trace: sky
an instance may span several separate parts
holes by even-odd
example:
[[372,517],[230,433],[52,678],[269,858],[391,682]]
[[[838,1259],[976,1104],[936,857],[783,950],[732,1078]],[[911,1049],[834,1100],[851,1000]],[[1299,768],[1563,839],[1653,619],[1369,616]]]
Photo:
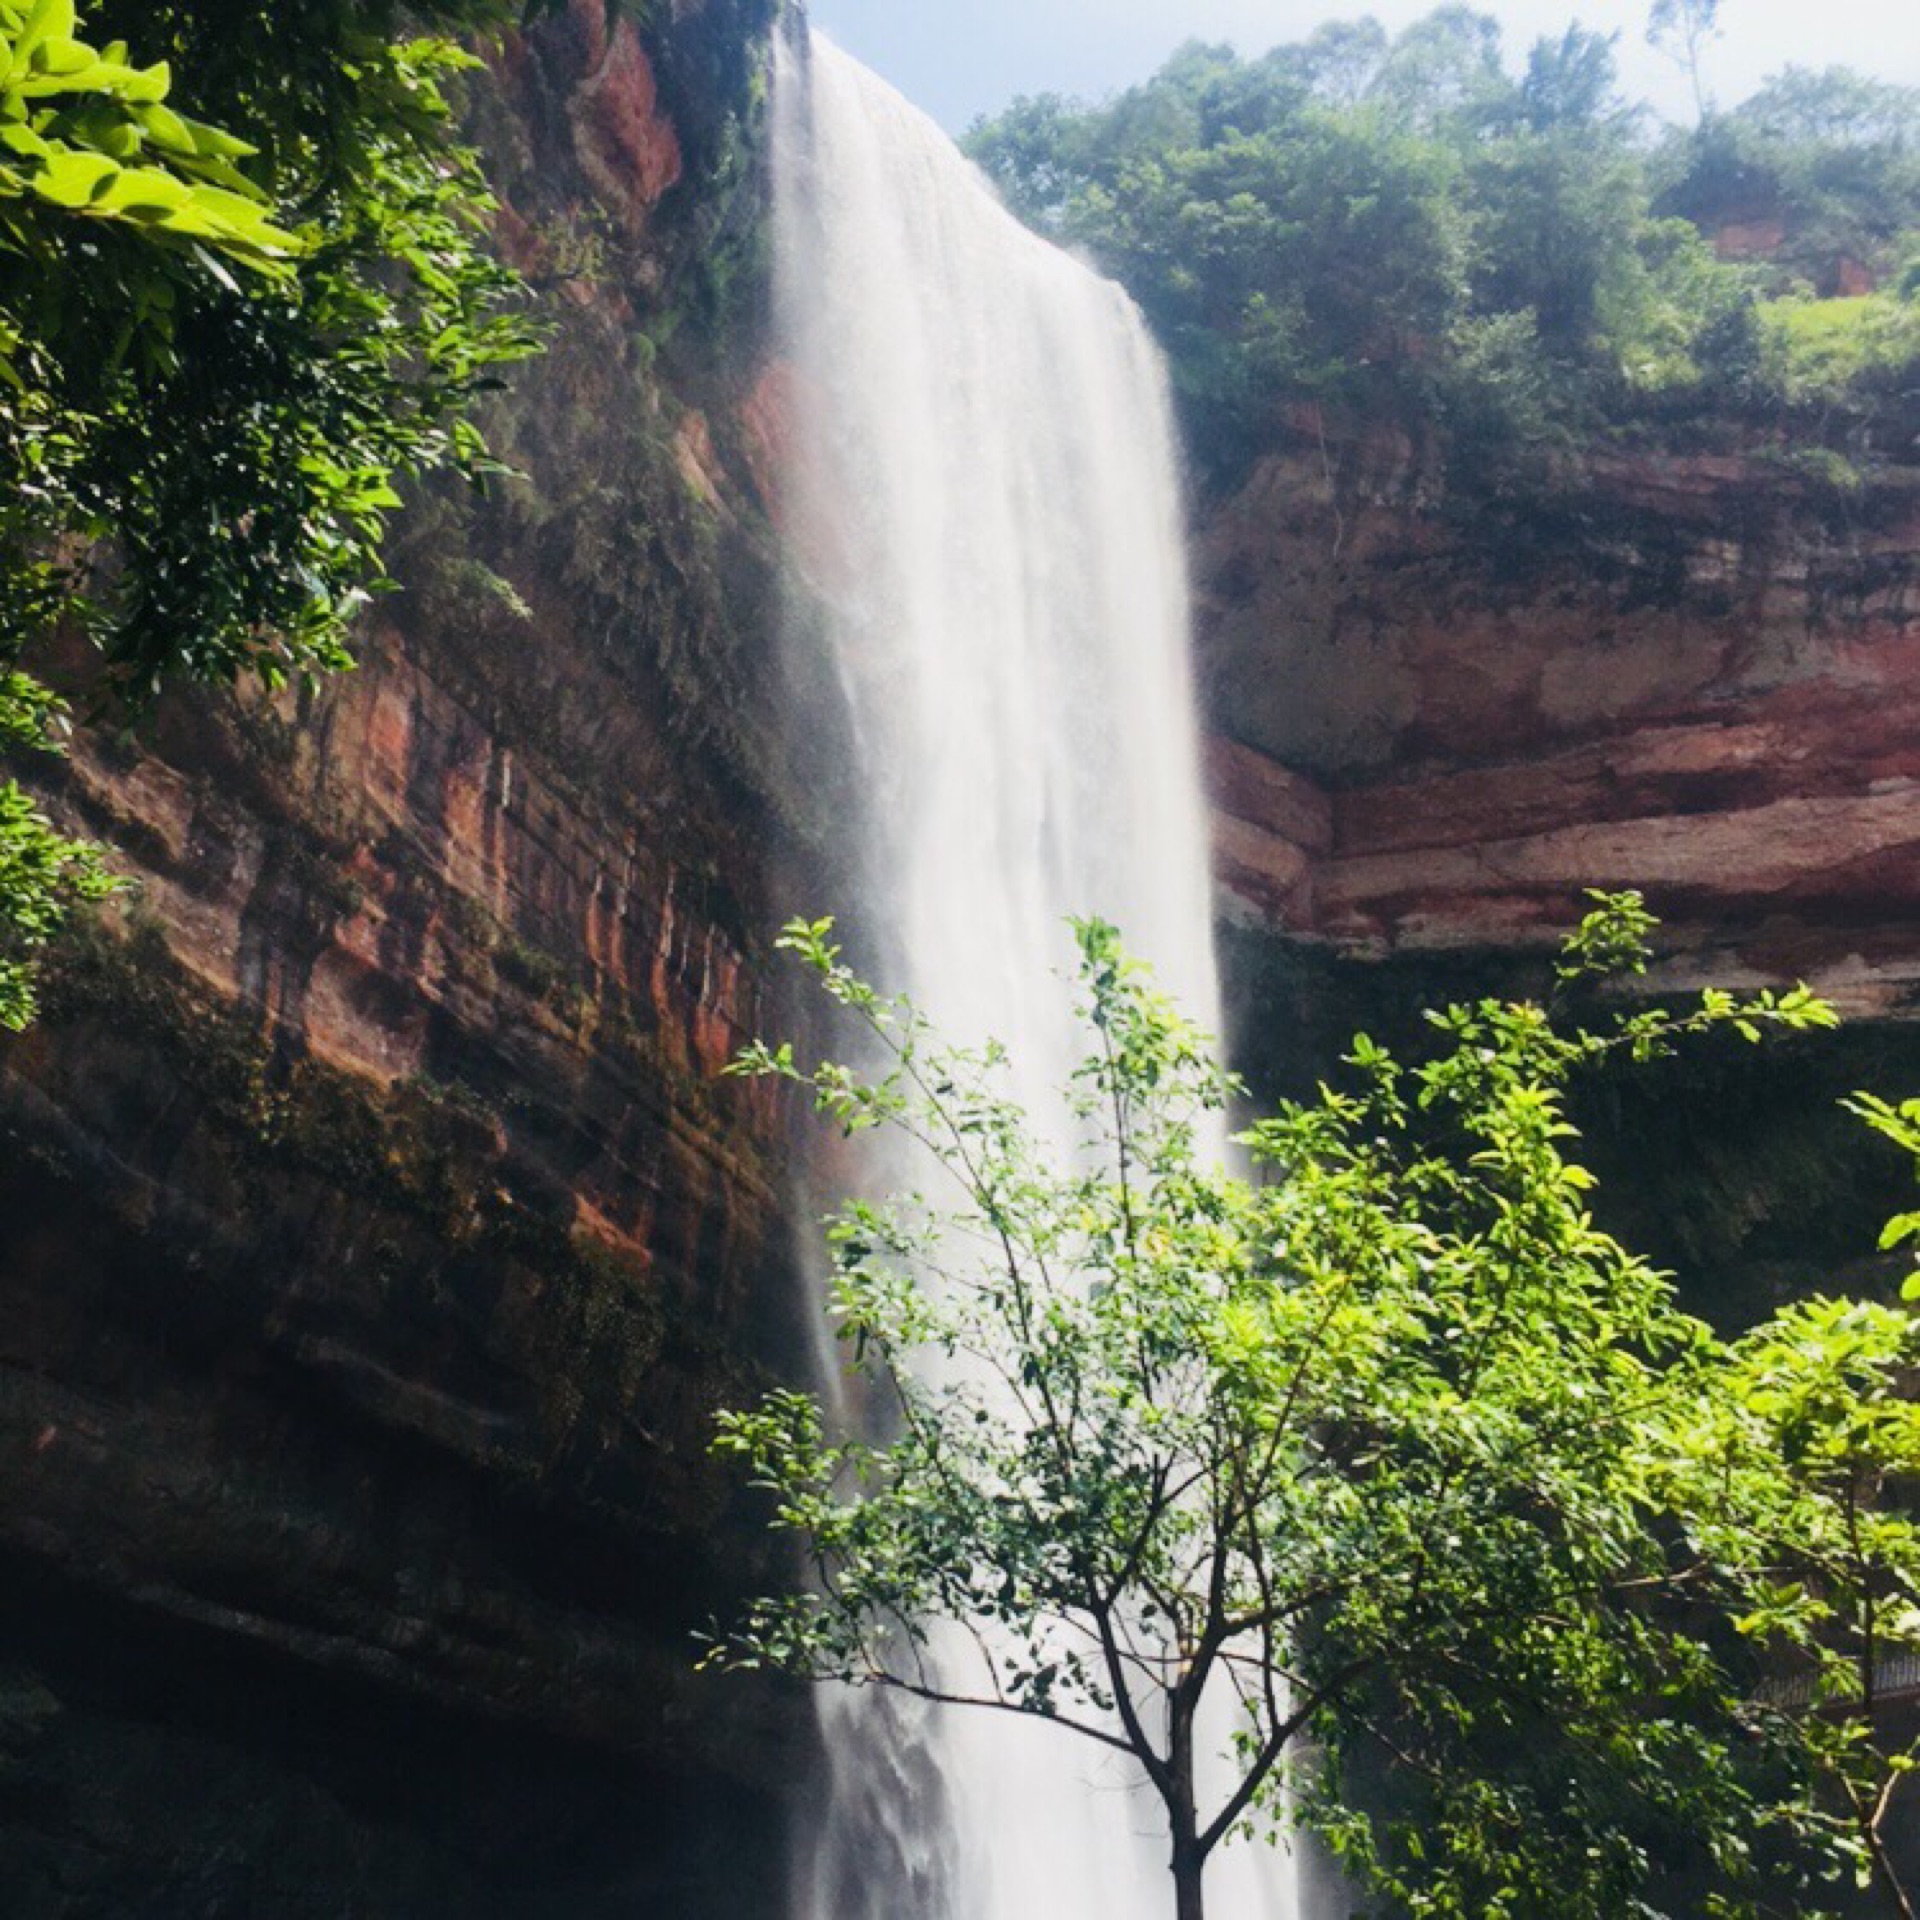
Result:
[[[1097,98],[1147,77],[1174,48],[1190,37],[1229,41],[1247,54],[1304,37],[1325,20],[1373,14],[1392,30],[1431,11],[1434,0],[1383,0],[1344,6],[1324,0],[808,0],[814,23],[956,133],[1021,93],[1055,92]],[[1920,5],[1914,0],[1722,0],[1723,35],[1710,52],[1708,74],[1718,101],[1729,106],[1785,65],[1849,65],[1891,80],[1920,85]],[[1504,23],[1510,50],[1521,51],[1543,33],[1559,33],[1574,19],[1587,28],[1620,32],[1619,55],[1625,89],[1674,119],[1691,119],[1688,85],[1679,70],[1643,42],[1649,0],[1477,0]]]

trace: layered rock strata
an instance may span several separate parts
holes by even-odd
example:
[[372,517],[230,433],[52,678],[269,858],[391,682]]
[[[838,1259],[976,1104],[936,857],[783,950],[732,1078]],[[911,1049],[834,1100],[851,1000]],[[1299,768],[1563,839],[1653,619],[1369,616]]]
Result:
[[782,1115],[715,1075],[764,1012],[759,969],[791,810],[770,717],[771,541],[733,414],[753,355],[758,59],[769,8],[723,0],[649,32],[583,1],[496,56],[472,107],[507,203],[501,233],[556,332],[491,426],[520,480],[421,507],[357,670],[313,696],[173,699],[127,744],[89,733],[66,770],[40,769],[58,814],[114,843],[140,891],[54,960],[46,1018],[0,1052],[0,1553],[9,1619],[0,1674],[0,1905],[8,1914],[730,1914],[776,1910],[786,1790],[805,1765],[808,1718],[789,1701],[695,1676],[693,1634],[765,1569],[736,1489],[706,1456],[713,1407],[744,1395],[792,1343]]
[[1778,459],[1643,457],[1598,468],[1577,544],[1527,552],[1395,499],[1392,472],[1333,472],[1315,453],[1272,459],[1206,530],[1203,658],[1219,735],[1212,750],[1221,880],[1236,910],[1296,935],[1364,953],[1540,946],[1572,922],[1585,887],[1641,887],[1668,925],[1663,983],[1811,980],[1855,1015],[1907,1017],[1920,973],[1920,473],[1896,469],[1856,501],[1823,500]]
[[[91,734],[67,770],[38,768],[56,812],[117,844],[142,891],[59,955],[40,1027],[0,1049],[0,1568],[0,1908],[13,1915],[733,1915],[777,1912],[785,1819],[812,1757],[796,1702],[694,1675],[691,1634],[766,1569],[756,1519],[705,1456],[711,1413],[796,1354],[785,1116],[715,1074],[744,1034],[774,1025],[763,949],[785,906],[828,907],[836,755],[791,756],[832,727],[833,691],[792,681],[775,655],[774,525],[795,395],[757,336],[761,0],[707,0],[647,29],[579,0],[499,53],[471,108],[506,200],[500,235],[556,330],[492,425],[522,481],[420,506],[358,672],[311,696],[173,699],[127,744]],[[1830,1095],[1920,1068],[1920,726],[1914,596],[1920,496],[1899,468],[1845,497],[1763,457],[1619,460],[1596,471],[1577,528],[1472,528],[1424,495],[1405,447],[1312,432],[1204,515],[1201,638],[1235,1032],[1265,1086],[1311,1077],[1357,1024],[1416,1027],[1421,1003],[1526,975],[1596,886],[1641,886],[1669,927],[1658,986],[1810,979],[1863,1019],[1832,1053],[1709,1062],[1613,1091],[1584,1119],[1628,1237],[1703,1281],[1734,1316],[1823,1276],[1905,1170],[1856,1158]],[[788,526],[829,578],[835,530]]]

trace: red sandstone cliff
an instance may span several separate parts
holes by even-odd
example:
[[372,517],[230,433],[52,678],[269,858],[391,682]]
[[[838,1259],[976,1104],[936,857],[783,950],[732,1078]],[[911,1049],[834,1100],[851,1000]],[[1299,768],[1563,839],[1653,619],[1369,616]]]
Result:
[[501,239],[538,289],[556,339],[502,407],[494,438],[524,479],[421,508],[358,669],[312,698],[172,699],[130,745],[91,735],[51,794],[56,808],[122,848],[138,897],[55,959],[43,1023],[0,1051],[0,1545],[8,1658],[0,1672],[0,1904],[8,1913],[499,1914],[770,1910],[803,1716],[694,1674],[692,1631],[731,1603],[759,1536],[705,1452],[711,1416],[786,1344],[791,1315],[778,1116],[714,1075],[761,1014],[757,966],[789,817],[770,719],[768,534],[733,417],[752,306],[718,282],[756,226],[755,4],[725,0],[642,37],[586,0],[497,57],[474,111],[508,204]]
[[1854,1013],[1907,1017],[1920,976],[1920,474],[1898,469],[1838,514],[1775,460],[1620,458],[1596,466],[1578,553],[1512,556],[1404,499],[1391,459],[1356,454],[1331,477],[1317,454],[1273,459],[1208,524],[1202,549],[1202,658],[1217,735],[1212,752],[1221,879],[1238,911],[1302,937],[1366,953],[1541,945],[1572,922],[1585,887],[1641,887],[1667,923],[1667,981],[1810,979]]

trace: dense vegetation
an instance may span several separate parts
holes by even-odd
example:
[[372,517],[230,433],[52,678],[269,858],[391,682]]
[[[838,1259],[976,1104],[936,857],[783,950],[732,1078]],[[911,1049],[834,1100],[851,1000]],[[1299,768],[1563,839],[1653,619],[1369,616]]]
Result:
[[[831,1225],[833,1314],[885,1417],[877,1439],[794,1390],[721,1418],[721,1449],[742,1458],[805,1554],[807,1585],[755,1602],[715,1658],[1045,1721],[1130,1756],[1163,1808],[1179,1920],[1201,1920],[1207,1861],[1238,1829],[1304,1818],[1392,1911],[1425,1917],[1821,1914],[1842,1905],[1850,1869],[1910,1913],[1886,1835],[1892,1794],[1920,1752],[1874,1709],[1886,1664],[1920,1651],[1920,1529],[1891,1493],[1920,1470],[1920,1324],[1904,1306],[1815,1296],[1729,1341],[1681,1308],[1672,1282],[1596,1226],[1567,1108],[1571,1085],[1617,1056],[1643,1062],[1697,1036],[1831,1025],[1805,990],[1577,1019],[1595,979],[1644,967],[1650,919],[1631,895],[1604,900],[1567,947],[1552,1004],[1484,999],[1432,1013],[1427,1057],[1406,1063],[1362,1037],[1342,1078],[1242,1135],[1258,1179],[1221,1166],[1219,1113],[1240,1091],[1100,923],[1081,928],[1083,1061],[1065,1092],[1073,1152],[1018,1106],[1002,1051],[946,1047],[908,1003],[884,1000],[841,964],[826,924],[795,923],[786,940],[855,1019],[878,1072],[799,1064],[791,1047],[749,1049],[742,1070],[797,1082],[848,1133],[881,1127],[915,1145],[912,1192],[847,1205]],[[1920,1105],[1857,1108],[1904,1149],[1920,1149]],[[1232,1749],[1208,1778],[1208,1728]],[[1912,1214],[1882,1244],[1920,1235]]]
[[1920,314],[1913,265],[1920,236],[1920,93],[1836,71],[1788,71],[1739,108],[1662,135],[1619,98],[1611,40],[1577,28],[1537,44],[1511,72],[1493,19],[1451,4],[1391,38],[1376,22],[1338,23],[1256,59],[1192,43],[1148,83],[1101,107],[1029,97],[973,131],[970,148],[1024,218],[1087,251],[1134,292],[1170,351],[1196,449],[1209,466],[1230,471],[1314,403],[1402,422],[1450,459],[1452,478],[1485,488],[1532,486],[1606,435],[1701,441],[1733,424],[1784,423],[1854,461],[1871,458],[1920,367]]
[[[507,16],[506,0],[428,0],[402,13],[382,0],[103,0],[78,18],[72,0],[0,0],[0,745],[49,750],[63,713],[31,661],[55,634],[90,635],[107,663],[94,697],[135,708],[175,673],[218,685],[250,673],[273,683],[346,665],[352,616],[383,583],[382,544],[400,480],[444,467],[479,477],[488,466],[471,403],[536,342],[515,304],[517,282],[486,250],[490,199],[475,156],[453,139],[446,81],[472,60],[439,30],[478,28]],[[11,781],[0,785],[0,1024],[19,1025],[31,1012],[32,961],[73,901],[107,885],[95,851],[56,834]]]

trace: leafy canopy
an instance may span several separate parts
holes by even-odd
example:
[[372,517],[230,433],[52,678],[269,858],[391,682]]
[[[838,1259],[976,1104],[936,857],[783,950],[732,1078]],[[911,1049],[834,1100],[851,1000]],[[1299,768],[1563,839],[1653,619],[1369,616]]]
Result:
[[[232,164],[255,152],[245,142],[182,116],[167,104],[172,75],[164,64],[138,69],[120,42],[99,50],[79,41],[73,0],[0,0],[0,221],[11,250],[33,253],[65,238],[73,216],[125,224],[180,248],[199,242],[258,270],[284,276],[301,243],[269,221],[265,194]],[[9,352],[18,341],[0,341]]]
[[[718,1448],[741,1461],[804,1558],[804,1579],[753,1604],[711,1658],[1036,1718],[1130,1754],[1165,1812],[1178,1914],[1199,1916],[1206,1863],[1233,1835],[1292,1817],[1318,1828],[1360,1883],[1417,1916],[1555,1914],[1819,1912],[1841,1868],[1888,1872],[1878,1826],[1904,1753],[1883,1749],[1870,1711],[1875,1673],[1892,1652],[1920,1648],[1920,1556],[1910,1520],[1882,1494],[1920,1458],[1920,1414],[1901,1387],[1920,1335],[1905,1309],[1816,1299],[1731,1346],[1678,1306],[1673,1285],[1596,1225],[1565,1104],[1570,1081],[1616,1057],[1643,1059],[1720,1032],[1749,1040],[1833,1022],[1804,989],[1627,1012],[1581,1027],[1537,1004],[1482,1001],[1432,1014],[1433,1057],[1408,1066],[1362,1036],[1344,1082],[1243,1132],[1251,1173],[1225,1164],[1218,1130],[1238,1087],[1102,923],[1079,927],[1084,1058],[1069,1087],[1072,1139],[1044,1139],[1010,1096],[1002,1052],[944,1045],[908,1002],[883,999],[842,964],[827,923],[800,923],[784,939],[854,1019],[879,1070],[800,1065],[790,1047],[750,1047],[738,1070],[792,1082],[847,1133],[882,1129],[915,1142],[923,1188],[846,1204],[831,1222],[832,1314],[879,1412],[851,1430],[795,1389],[721,1416]],[[1649,920],[1635,896],[1604,898],[1566,950],[1558,997],[1577,1000],[1601,972],[1641,966]],[[1204,1798],[1206,1728],[1226,1726],[1230,1785]],[[1920,1139],[1920,1112],[1875,1115]]]

